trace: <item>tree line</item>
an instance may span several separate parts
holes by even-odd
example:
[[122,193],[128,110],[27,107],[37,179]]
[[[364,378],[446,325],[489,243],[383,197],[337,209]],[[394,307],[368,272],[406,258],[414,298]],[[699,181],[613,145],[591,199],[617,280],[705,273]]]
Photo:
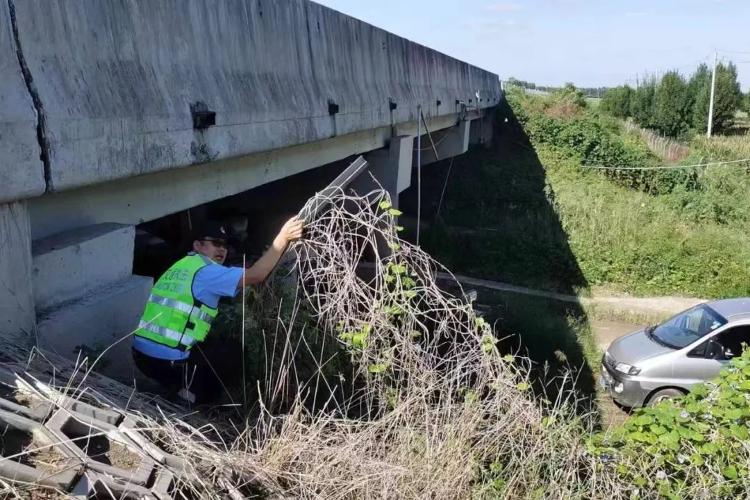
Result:
[[[522,80],[512,77],[505,81],[506,86],[507,85],[515,86],[527,89],[550,93],[564,89],[573,86],[573,83],[568,83],[563,87],[539,85],[533,82]],[[575,87],[582,92],[585,97],[602,97],[610,89],[607,87]]]
[[[615,87],[605,93],[600,104],[601,109],[619,118],[631,118],[642,127],[652,129],[666,136],[673,137],[683,137],[694,131],[705,131],[707,127],[710,102],[712,71],[706,64],[701,64],[688,79],[676,71],[667,72],[661,78],[651,77],[640,83],[635,89],[627,85]],[[718,133],[726,132],[734,123],[736,112],[743,107],[750,112],[750,93],[743,96],[737,77],[737,67],[731,63],[717,65],[713,119],[713,130]]]

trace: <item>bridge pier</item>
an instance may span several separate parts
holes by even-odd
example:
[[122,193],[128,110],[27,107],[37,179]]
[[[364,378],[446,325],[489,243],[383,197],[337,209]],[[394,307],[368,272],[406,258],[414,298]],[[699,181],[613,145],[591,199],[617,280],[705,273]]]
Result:
[[352,186],[355,191],[363,195],[378,188],[378,184],[389,193],[393,207],[398,207],[399,194],[410,186],[412,159],[412,153],[414,141],[412,136],[397,136],[391,138],[387,147],[363,155],[369,164],[367,170],[356,179]]
[[[422,136],[421,141],[421,165],[424,166],[442,160],[463,154],[468,150],[471,129],[473,128],[471,120],[460,120],[456,125],[439,132],[434,132]],[[414,162],[416,165],[416,149],[414,155]]]
[[32,283],[31,234],[29,215],[25,201],[0,204],[0,334],[5,338],[17,338],[22,342],[31,344],[35,330],[35,307]]

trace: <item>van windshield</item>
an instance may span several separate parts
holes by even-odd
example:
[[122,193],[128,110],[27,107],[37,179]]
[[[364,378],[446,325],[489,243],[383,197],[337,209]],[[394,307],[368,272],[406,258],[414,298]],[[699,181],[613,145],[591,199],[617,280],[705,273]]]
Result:
[[701,304],[677,315],[651,330],[650,333],[656,340],[670,347],[677,349],[684,348],[714,330],[727,323],[727,320],[705,304]]

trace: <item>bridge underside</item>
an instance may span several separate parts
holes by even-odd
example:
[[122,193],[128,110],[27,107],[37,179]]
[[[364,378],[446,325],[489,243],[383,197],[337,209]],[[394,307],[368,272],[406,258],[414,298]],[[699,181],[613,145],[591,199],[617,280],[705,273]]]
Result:
[[[0,333],[74,357],[81,348],[99,350],[133,331],[153,279],[132,274],[137,225],[242,193],[363,153],[373,174],[397,204],[398,194],[409,186],[421,109],[430,136],[422,129],[422,165],[463,153],[470,143],[488,143],[492,134],[492,111],[502,98],[497,76],[309,1],[230,0],[169,2],[98,0],[58,3],[51,9],[47,0],[0,1],[0,65],[4,75],[0,82],[0,251]],[[111,373],[129,377],[128,341],[107,356]],[[365,178],[352,187],[362,191],[371,187]]]

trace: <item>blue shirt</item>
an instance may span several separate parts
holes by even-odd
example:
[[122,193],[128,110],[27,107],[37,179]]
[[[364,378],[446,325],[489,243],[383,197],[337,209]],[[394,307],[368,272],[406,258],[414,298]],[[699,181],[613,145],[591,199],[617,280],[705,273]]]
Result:
[[[237,295],[239,282],[243,275],[243,267],[228,267],[215,263],[207,258],[204,258],[209,264],[200,269],[196,274],[193,283],[192,292],[195,299],[212,308],[217,308],[220,297],[233,297]],[[187,359],[191,352],[172,348],[139,336],[133,336],[133,348],[150,357],[173,361]]]

